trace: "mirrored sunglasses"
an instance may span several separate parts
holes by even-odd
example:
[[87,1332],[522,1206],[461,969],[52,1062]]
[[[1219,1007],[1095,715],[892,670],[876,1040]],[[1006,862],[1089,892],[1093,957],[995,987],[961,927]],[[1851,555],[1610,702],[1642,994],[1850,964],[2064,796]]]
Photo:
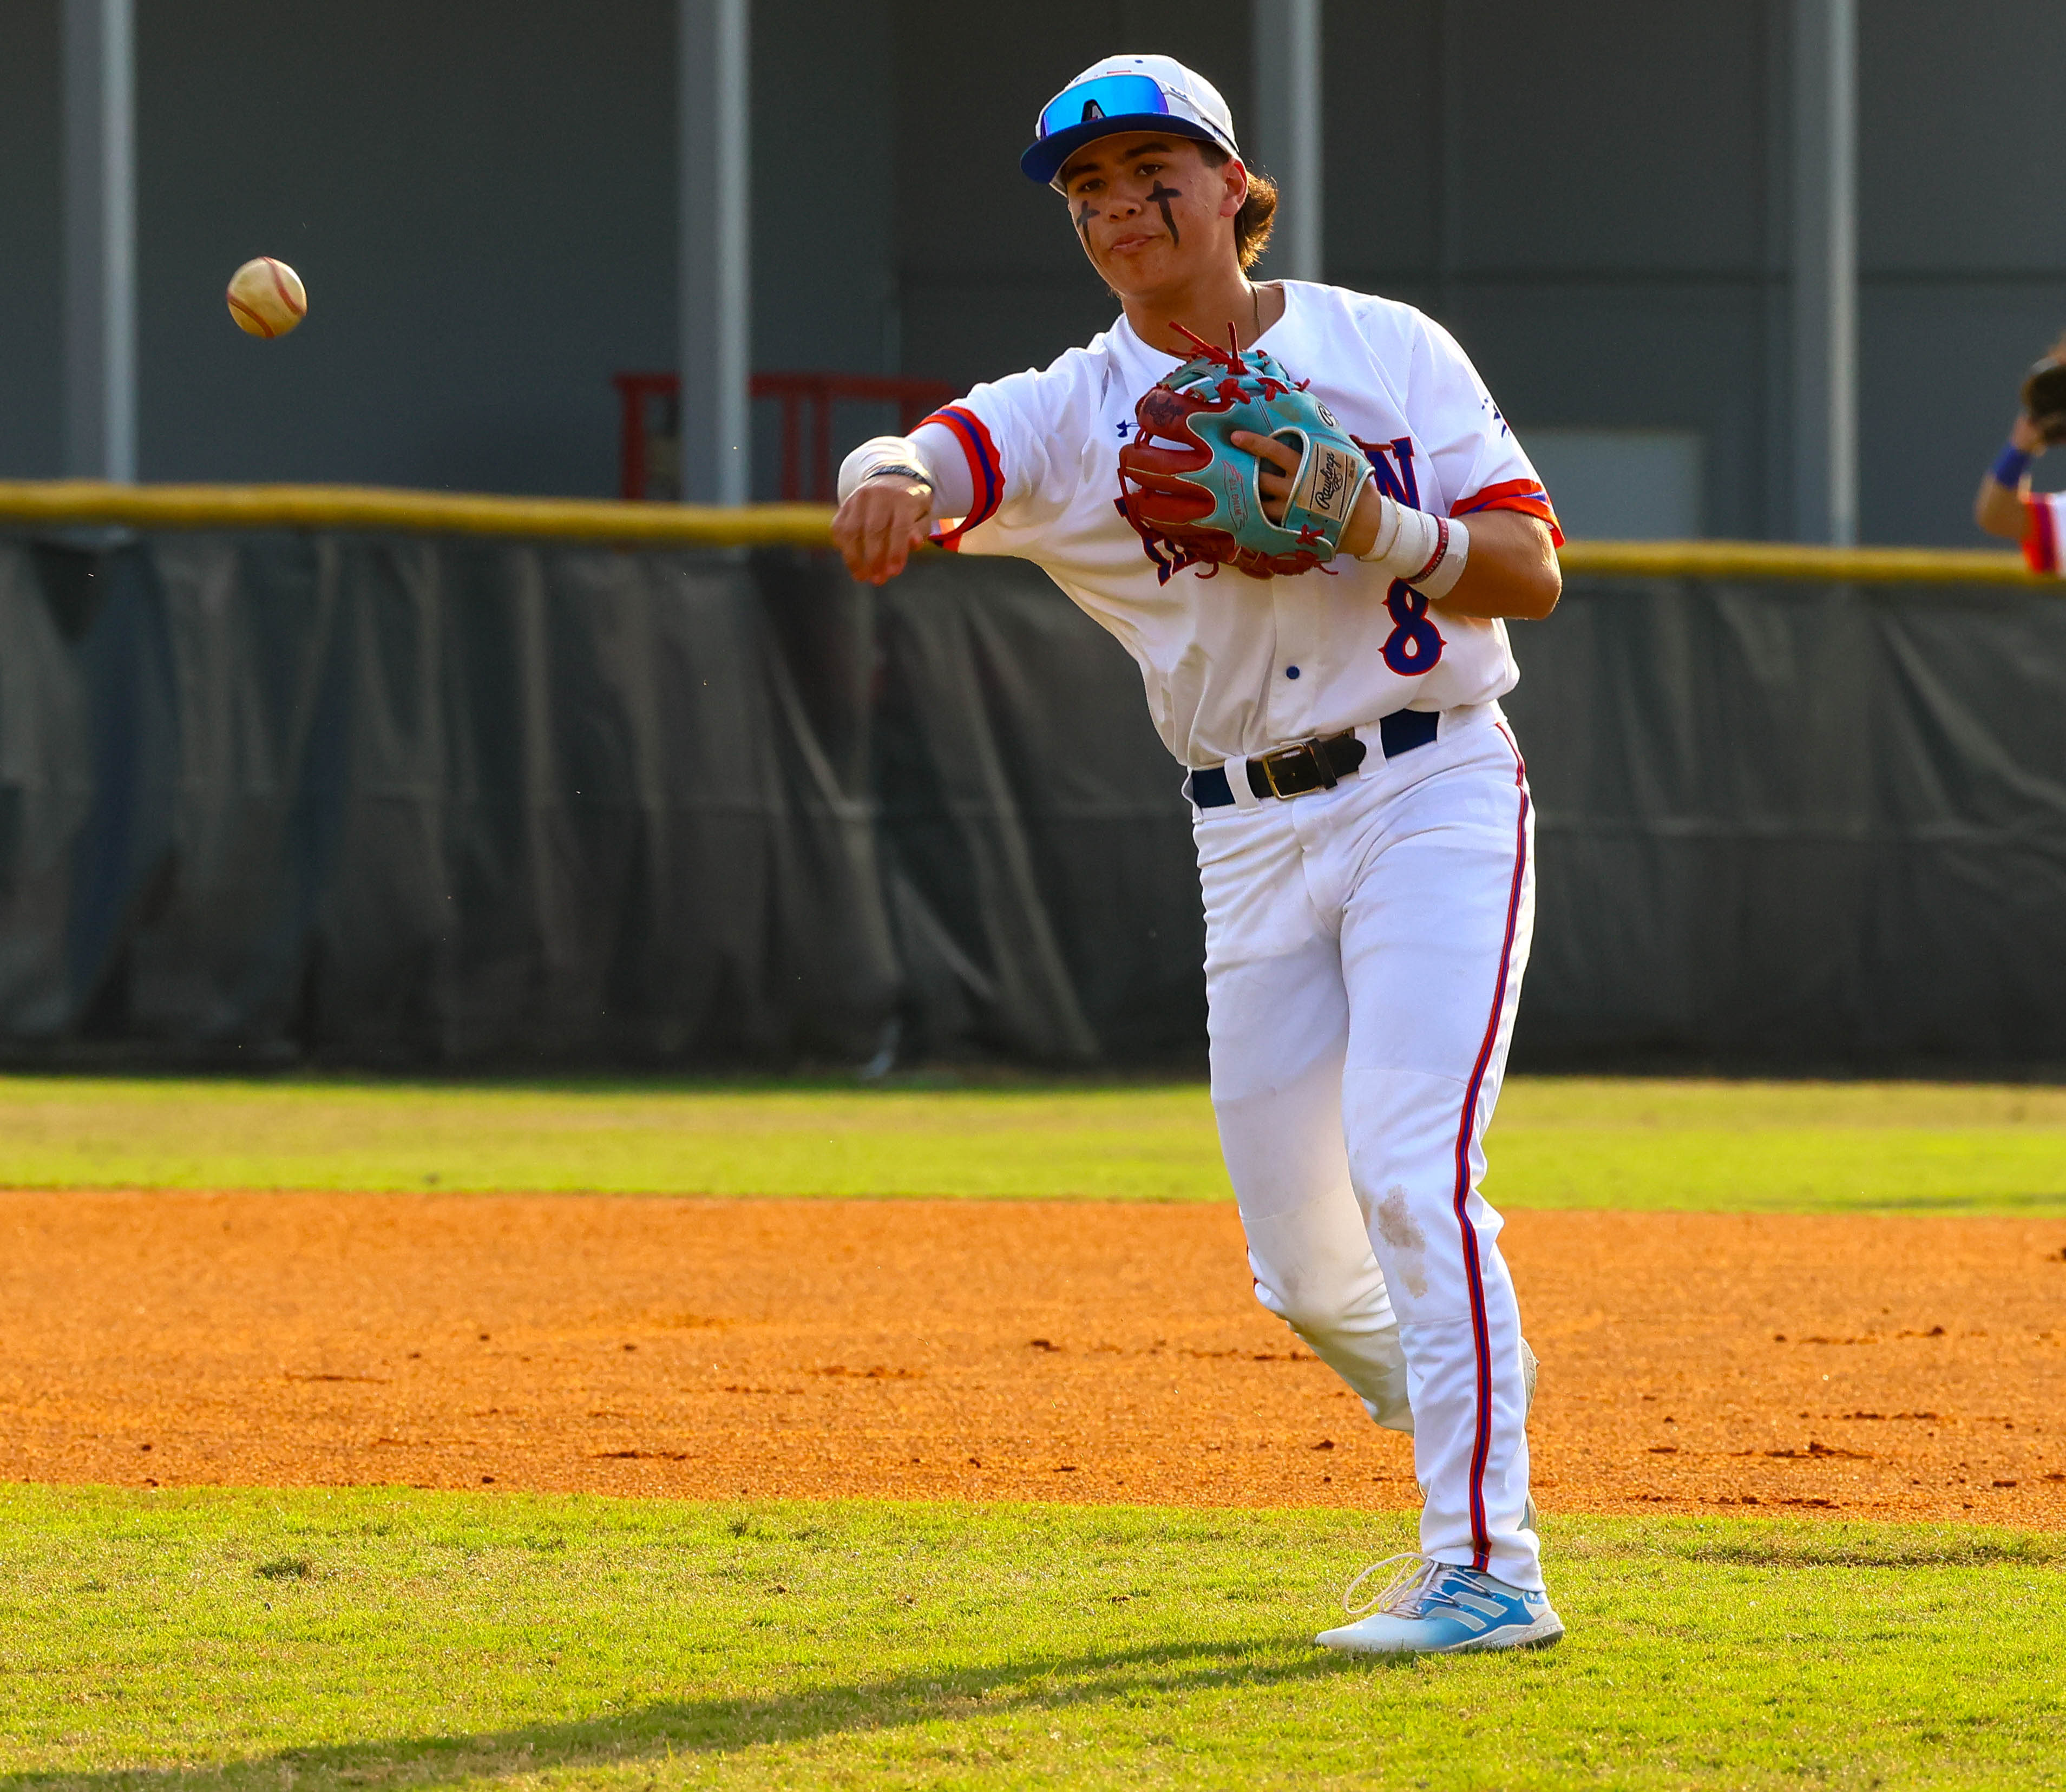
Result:
[[1167,97],[1159,83],[1148,75],[1115,75],[1084,82],[1063,91],[1042,111],[1036,131],[1039,140],[1100,118],[1172,114]]

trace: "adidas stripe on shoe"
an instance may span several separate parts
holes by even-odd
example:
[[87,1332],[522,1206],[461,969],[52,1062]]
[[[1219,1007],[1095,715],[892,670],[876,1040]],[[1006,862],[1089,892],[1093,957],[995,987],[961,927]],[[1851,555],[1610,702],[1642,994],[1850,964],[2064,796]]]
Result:
[[[1565,1628],[1543,1592],[1518,1589],[1481,1571],[1408,1554],[1380,1562],[1358,1576],[1344,1594],[1344,1604],[1356,1621],[1321,1632],[1315,1640],[1322,1646],[1350,1652],[1371,1653],[1463,1652],[1550,1646],[1562,1637]],[[1382,1568],[1397,1566],[1398,1571],[1379,1596],[1360,1607],[1350,1603],[1357,1587]]]

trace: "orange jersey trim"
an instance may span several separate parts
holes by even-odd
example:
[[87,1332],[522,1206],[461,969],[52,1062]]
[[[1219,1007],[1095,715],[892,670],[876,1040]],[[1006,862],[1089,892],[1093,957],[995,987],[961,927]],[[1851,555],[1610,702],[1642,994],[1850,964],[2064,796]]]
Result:
[[1554,545],[1561,548],[1566,541],[1546,493],[1539,483],[1531,480],[1519,479],[1494,483],[1452,504],[1449,515],[1458,519],[1479,511],[1509,509],[1535,517],[1549,524]]
[[982,419],[966,407],[955,403],[930,414],[920,424],[936,423],[950,429],[960,443],[969,467],[974,501],[971,511],[950,529],[934,531],[933,539],[938,544],[951,551],[958,548],[962,536],[991,516],[1001,504],[1005,487],[1000,455]]

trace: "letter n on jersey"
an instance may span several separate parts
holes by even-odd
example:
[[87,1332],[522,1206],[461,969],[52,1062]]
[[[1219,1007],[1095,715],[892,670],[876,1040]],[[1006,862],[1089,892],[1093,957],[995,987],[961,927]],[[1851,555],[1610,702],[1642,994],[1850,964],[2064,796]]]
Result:
[[1369,460],[1374,470],[1374,481],[1381,494],[1409,508],[1421,509],[1413,460],[1412,438],[1400,437],[1388,443],[1375,443],[1351,437]]

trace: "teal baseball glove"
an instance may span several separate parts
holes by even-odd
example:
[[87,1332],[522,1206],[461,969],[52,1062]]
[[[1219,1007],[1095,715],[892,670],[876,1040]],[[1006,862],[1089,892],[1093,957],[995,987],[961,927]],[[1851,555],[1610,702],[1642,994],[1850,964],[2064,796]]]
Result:
[[[1330,412],[1263,350],[1218,350],[1185,330],[1199,352],[1143,395],[1136,408],[1137,430],[1119,455],[1121,511],[1167,572],[1197,562],[1226,564],[1258,577],[1301,573],[1331,560],[1371,467]],[[1273,438],[1295,447],[1301,456],[1282,523],[1272,522],[1262,508],[1257,457],[1231,443],[1237,430]]]

